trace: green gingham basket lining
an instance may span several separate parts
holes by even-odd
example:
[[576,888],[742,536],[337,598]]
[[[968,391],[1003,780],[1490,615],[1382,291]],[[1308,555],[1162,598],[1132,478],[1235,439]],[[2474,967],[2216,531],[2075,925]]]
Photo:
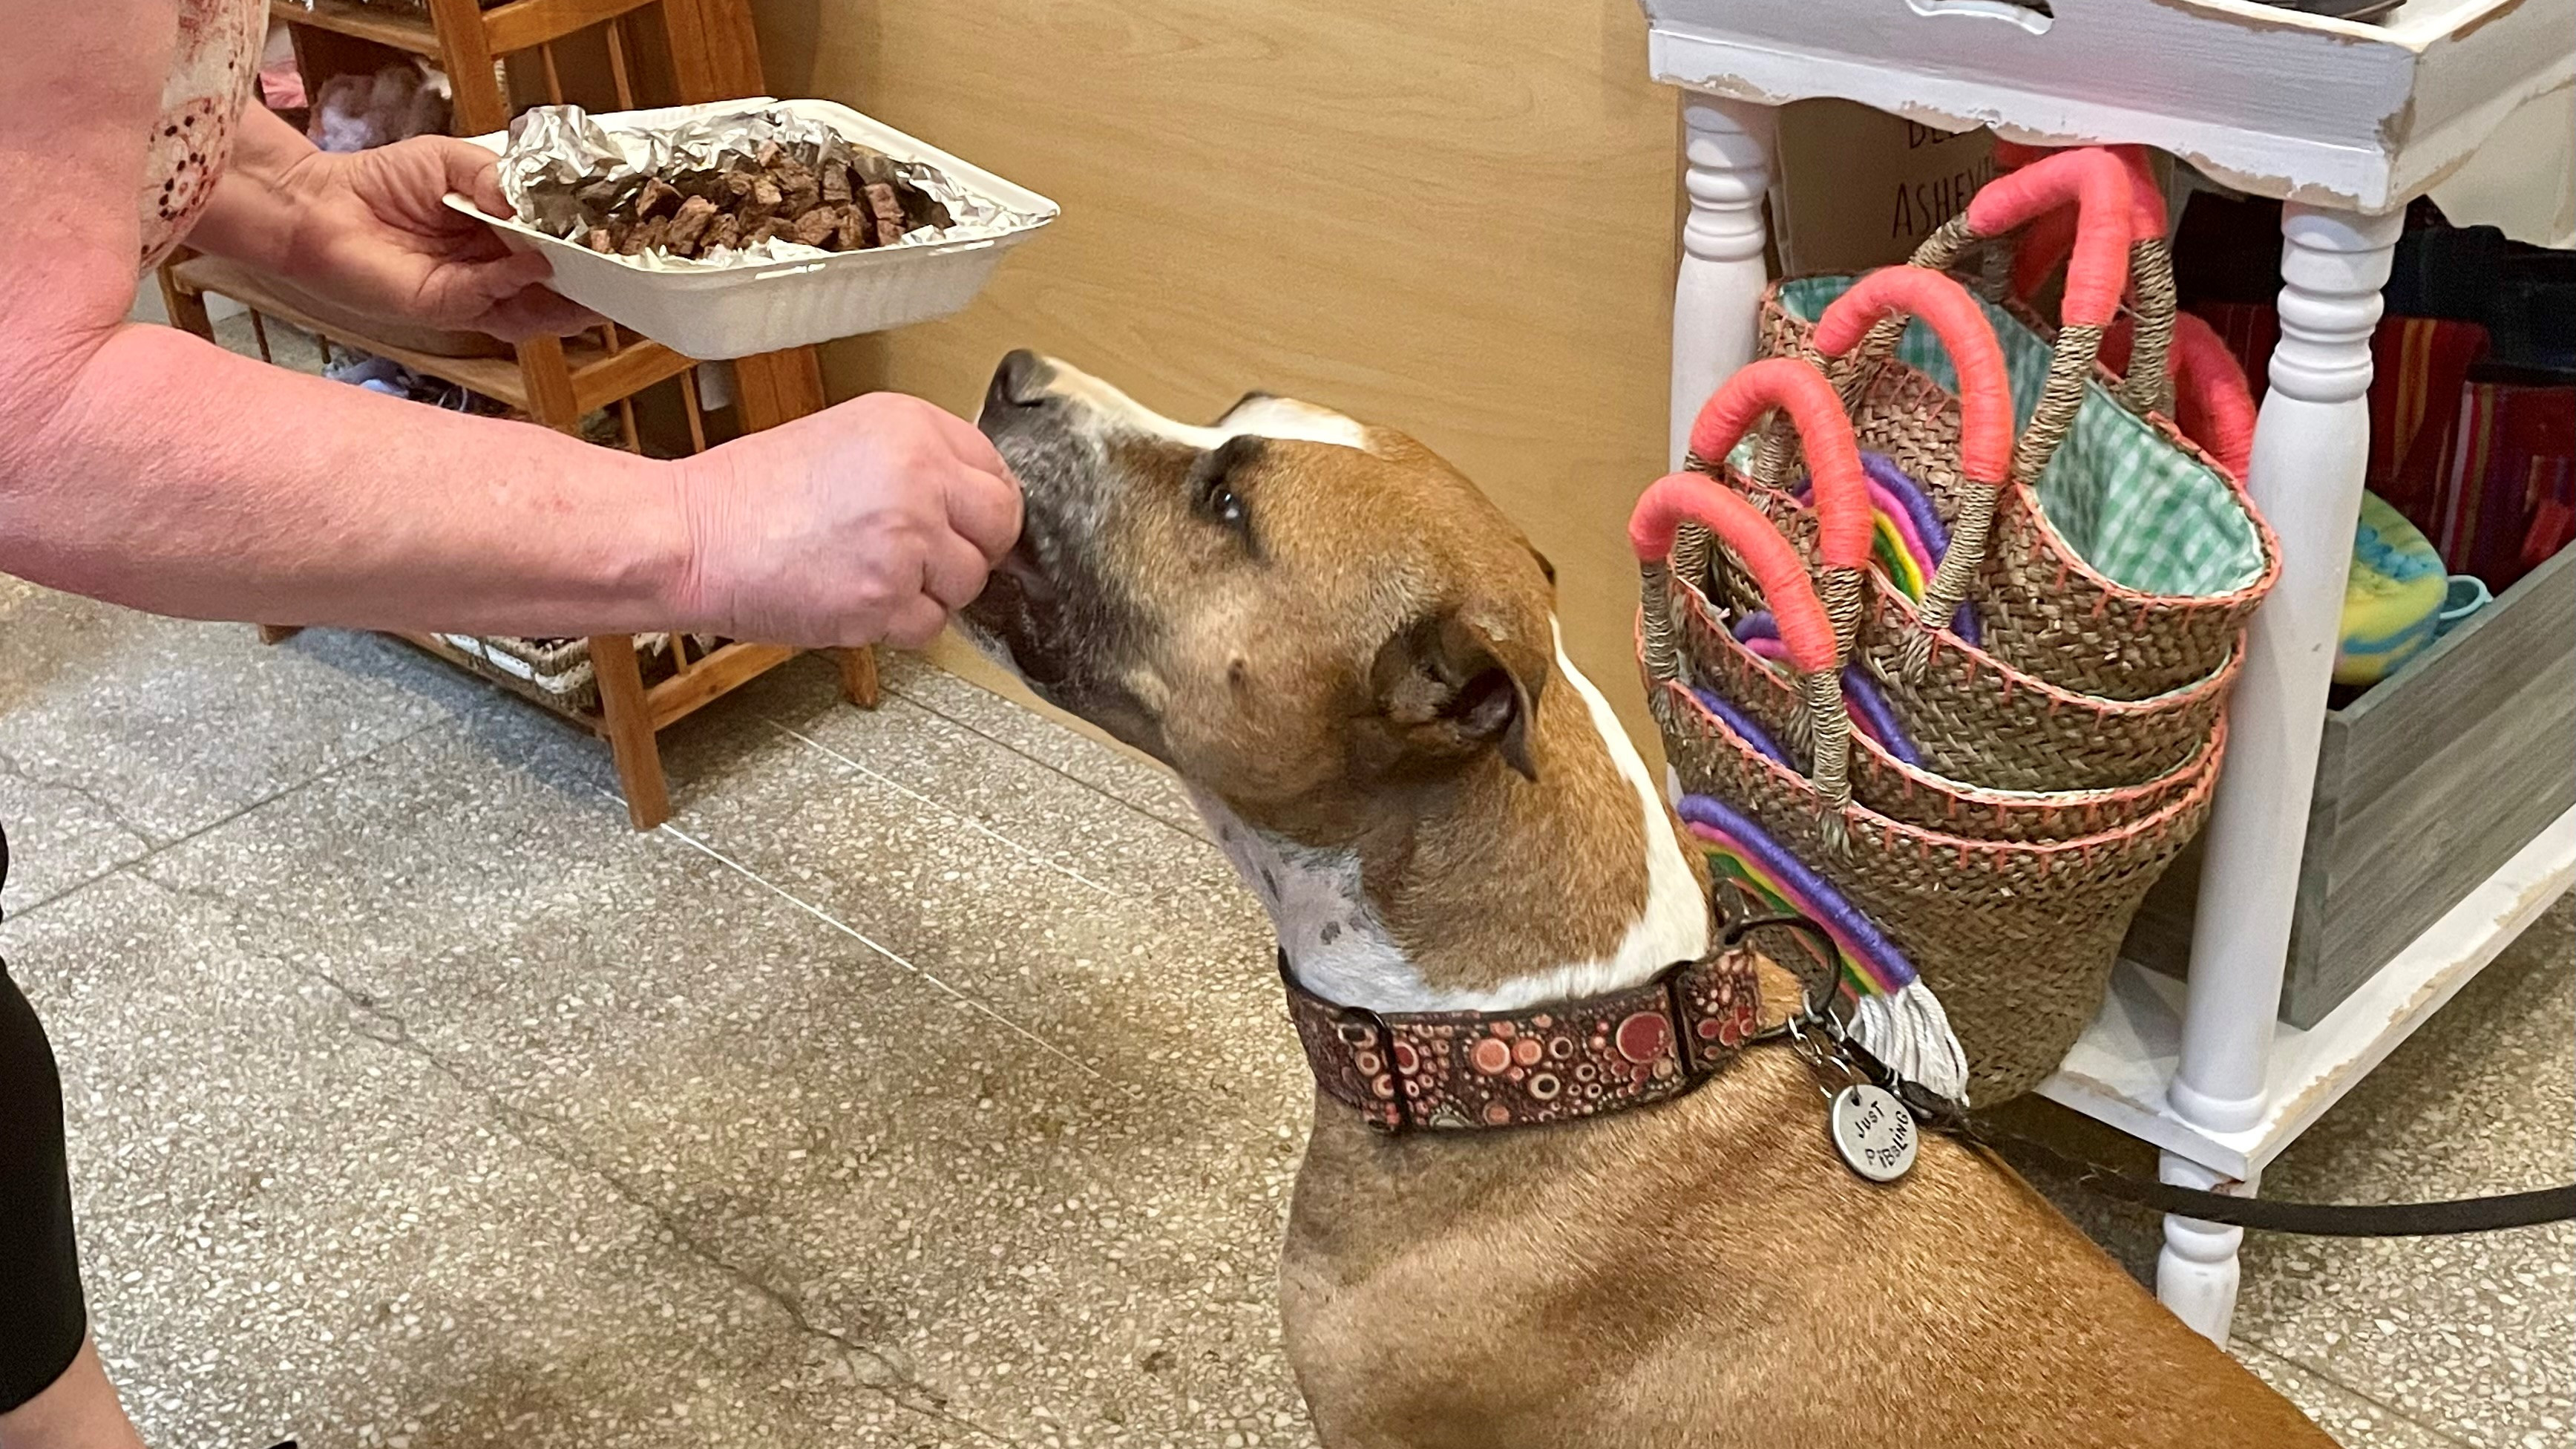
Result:
[[[2036,486],[2042,513],[2075,554],[2101,576],[2136,592],[2169,597],[2215,597],[2245,589],[2261,579],[2265,562],[2258,531],[2234,488],[2210,467],[2176,448],[2093,381],[2073,426]],[[2045,387],[2051,347],[2011,314],[1979,299],[2005,353],[2018,429],[2026,427]],[[1955,394],[1957,380],[1946,351],[1930,328],[1916,319],[1899,338],[1898,357]],[[1781,301],[1792,314],[1812,324],[1857,278],[1828,275],[1794,280],[1781,286]]]

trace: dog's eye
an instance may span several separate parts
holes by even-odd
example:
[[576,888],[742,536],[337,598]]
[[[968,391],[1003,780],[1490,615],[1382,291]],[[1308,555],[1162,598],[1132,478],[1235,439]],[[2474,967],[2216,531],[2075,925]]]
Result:
[[1237,480],[1259,454],[1263,442],[1249,435],[1233,437],[1198,459],[1190,471],[1190,501],[1195,515],[1232,531],[1249,543],[1251,539],[1249,510]]
[[1248,526],[1248,512],[1236,491],[1223,478],[1209,479],[1201,487],[1197,507],[1199,514],[1239,533]]

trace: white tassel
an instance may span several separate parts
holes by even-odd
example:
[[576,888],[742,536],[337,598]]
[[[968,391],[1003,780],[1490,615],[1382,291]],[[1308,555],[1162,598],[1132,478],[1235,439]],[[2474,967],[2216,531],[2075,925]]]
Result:
[[1964,1053],[1935,994],[1920,980],[1908,984],[1891,997],[1863,996],[1858,1000],[1850,1030],[1854,1040],[1898,1077],[1963,1106],[1967,1105],[1967,1066]]

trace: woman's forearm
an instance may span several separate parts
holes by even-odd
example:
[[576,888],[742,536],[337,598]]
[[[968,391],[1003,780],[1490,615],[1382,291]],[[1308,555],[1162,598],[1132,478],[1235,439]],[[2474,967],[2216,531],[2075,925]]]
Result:
[[266,622],[514,633],[580,633],[721,625],[691,616],[691,545],[676,469],[530,425],[455,414],[262,365],[168,328],[124,325],[107,336],[75,370],[0,376],[11,426],[0,430],[0,572],[162,613]]
[[288,272],[300,209],[285,185],[288,172],[301,160],[320,153],[311,141],[255,100],[246,107],[234,132],[231,158],[198,220],[187,234],[189,246],[236,260],[272,273]]

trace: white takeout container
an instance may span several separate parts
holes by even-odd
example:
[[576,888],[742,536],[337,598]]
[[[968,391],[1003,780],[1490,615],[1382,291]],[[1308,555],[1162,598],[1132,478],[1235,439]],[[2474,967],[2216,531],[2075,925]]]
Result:
[[[1038,218],[1001,235],[858,250],[792,262],[750,262],[721,269],[666,271],[644,269],[511,219],[491,217],[461,196],[449,194],[445,203],[491,225],[514,251],[542,250],[553,262],[552,288],[566,298],[693,359],[730,359],[899,327],[956,313],[976,297],[1006,252],[1054,218],[1059,209],[1052,201],[847,107],[821,100],[772,101],[755,97],[709,104],[601,114],[592,118],[611,130],[670,128],[702,114],[766,106],[825,122],[845,136],[899,159],[931,163],[959,184]],[[497,153],[508,144],[505,132],[471,138]]]

